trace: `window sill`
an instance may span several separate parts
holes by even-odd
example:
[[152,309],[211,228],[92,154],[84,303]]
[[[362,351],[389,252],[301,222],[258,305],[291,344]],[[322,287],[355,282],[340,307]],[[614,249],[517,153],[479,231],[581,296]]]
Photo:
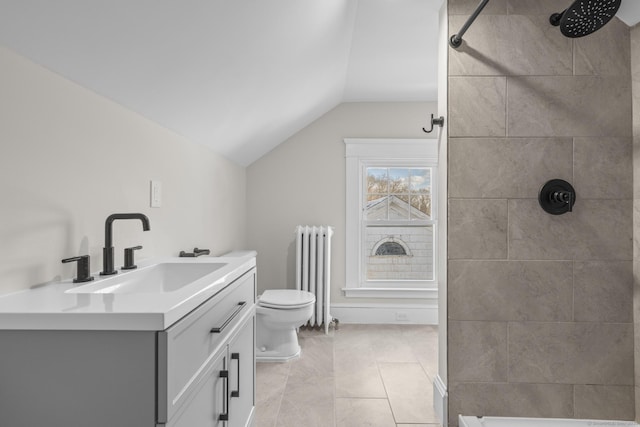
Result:
[[411,298],[434,299],[438,298],[438,288],[378,288],[353,287],[349,288],[341,288],[347,298]]

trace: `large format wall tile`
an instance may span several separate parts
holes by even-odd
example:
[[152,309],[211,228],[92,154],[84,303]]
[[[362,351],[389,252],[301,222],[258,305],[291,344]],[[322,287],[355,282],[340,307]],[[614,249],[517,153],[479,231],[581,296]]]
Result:
[[608,322],[633,322],[633,274],[631,261],[589,261],[587,262],[575,262],[574,271],[574,320],[579,321]]
[[510,382],[581,384],[633,385],[634,360],[633,347],[633,324],[579,322],[575,323],[541,322],[526,323],[522,322],[510,322],[508,332],[509,369],[508,376]]
[[[640,111],[640,95],[632,96],[631,80],[640,87],[640,53],[640,29],[629,35],[629,29],[616,18],[592,37],[571,40],[547,22],[551,14],[563,11],[568,5],[559,0],[492,0],[469,30],[460,49],[448,49],[449,101],[449,207],[448,302],[449,422],[455,427],[458,413],[467,415],[615,419],[632,419],[640,403],[640,389],[634,387],[634,359],[639,367],[640,322],[634,338],[633,320],[640,317],[640,292],[633,292],[633,271],[640,272],[640,238],[632,239],[634,219],[640,218],[640,203],[633,203],[632,197],[640,199],[640,174],[633,174],[634,155],[640,159],[640,149],[633,150],[634,142],[640,146],[640,120],[632,120],[632,104]],[[549,215],[540,208],[537,198],[540,187],[554,177],[572,182],[578,194],[574,212],[558,216]],[[456,33],[476,7],[479,0],[449,0],[449,34]],[[504,223],[507,228],[507,249],[502,246]],[[503,333],[507,341],[506,360],[503,354]],[[502,204],[507,203],[507,216],[503,215]],[[640,369],[635,382],[640,383]]]
[[[506,25],[507,15],[483,15],[477,18],[473,25],[473,30],[469,30],[464,36],[462,45],[456,49],[449,48],[449,76],[507,75],[504,71],[504,65],[499,63],[500,47],[497,41],[503,38],[504,29]],[[463,15],[451,15],[449,19],[449,28],[455,31],[463,26],[468,16]]]
[[[633,111],[639,111],[640,107],[640,54],[636,53],[640,51],[640,27],[636,26],[632,32],[630,38],[631,52],[635,52],[631,57],[631,74],[633,89],[632,95],[633,99]],[[633,134],[635,138],[640,138],[640,120],[636,114],[633,121]],[[640,165],[640,162],[635,164]]]
[[614,18],[606,25],[597,31],[597,36],[578,38],[574,39],[575,47],[575,75],[607,75],[626,76],[630,75],[630,36],[629,27],[617,18]]
[[[633,125],[639,127],[638,132],[638,136],[633,136],[633,162],[634,166],[633,181],[633,185],[634,199],[640,199],[640,170],[637,169],[640,165],[640,126],[636,124]],[[640,100],[638,100],[634,106],[634,111],[640,111]],[[640,123],[640,120],[635,119],[633,123],[637,122]]]
[[[640,323],[637,321],[638,317],[634,317],[634,349],[635,347],[634,356],[634,367],[640,367]],[[640,387],[640,369],[636,369],[634,373],[634,383],[636,387]],[[640,394],[636,393],[636,398],[638,398],[638,404],[640,404]],[[638,299],[637,290],[634,294],[634,299]],[[640,409],[640,406],[637,407]]]
[[632,260],[632,200],[616,200],[612,202],[604,200],[583,200],[578,208],[577,201],[572,213],[575,212],[574,232],[577,240],[573,249],[574,259],[581,260]]
[[[602,77],[580,76],[570,77],[561,76],[557,77],[509,77],[508,82],[508,136],[631,136],[631,88],[629,79],[616,77]],[[452,110],[457,107],[454,103]]]
[[449,204],[448,253],[450,259],[502,259],[507,257],[507,201],[498,199],[450,199]]
[[[561,35],[559,31],[550,25],[546,16],[504,15],[480,15],[464,38],[464,43],[457,49],[449,49],[449,75],[569,75],[573,74],[572,41]],[[450,16],[450,27],[455,28],[462,27],[467,16]]]
[[[633,301],[634,321],[640,328],[640,260],[636,259],[633,262],[634,288]],[[640,360],[639,358],[638,363],[639,368],[637,373],[638,375],[638,385],[640,385]],[[637,339],[640,346],[640,329],[638,329]]]
[[[542,15],[547,17],[547,23],[549,17],[554,13],[562,12],[565,8],[569,6],[570,2],[565,2],[561,0],[507,0],[507,9],[509,14]],[[555,30],[559,32],[559,28]]]
[[506,77],[449,77],[449,97],[457,101],[450,105],[449,120],[449,133],[450,137],[479,136],[505,136],[506,128]]
[[589,260],[593,259],[610,260],[630,260],[632,256],[632,200],[617,200],[613,203],[600,200],[577,200],[572,212],[561,215],[551,215],[543,211],[536,199],[512,199],[508,201],[509,209],[509,259],[553,260]]
[[[636,410],[635,412],[637,415],[640,411],[640,388],[639,386],[635,386],[634,388],[635,400],[635,404]],[[636,417],[635,420],[638,421],[638,417]]]
[[462,381],[506,381],[507,377],[507,323],[501,322],[455,321],[450,321],[448,326],[449,372],[449,381],[455,382]]
[[572,321],[573,290],[572,261],[483,261],[451,260],[449,264],[448,282],[449,318],[459,320],[486,320],[499,321],[522,320],[557,321]]
[[495,383],[453,383],[450,390],[449,425],[457,425],[457,414],[474,415],[516,417],[553,418],[569,418],[573,416],[573,389],[572,385],[546,384],[517,384]]
[[[448,0],[448,11],[449,15],[470,15],[475,11],[479,3],[479,0]],[[493,14],[506,14],[507,8],[507,0],[491,0],[482,11],[482,15]],[[458,31],[460,28],[450,28],[452,34]]]
[[585,419],[629,420],[634,419],[634,386],[613,386],[591,385],[575,385],[575,417]]
[[556,216],[548,214],[540,207],[537,199],[511,199],[509,203],[509,214],[510,218],[509,229],[509,255],[511,259],[554,260],[573,260],[573,248],[578,242],[578,237],[573,233],[575,217],[572,213]]
[[449,195],[453,198],[465,197],[518,198],[536,198],[542,183],[554,178],[558,178],[572,181],[572,160],[573,142],[571,138],[515,138],[499,139],[469,138],[451,138],[449,142]]
[[632,162],[633,150],[632,139],[628,137],[616,138],[600,137],[596,138],[574,138],[574,179],[572,183],[580,199],[588,198],[599,199],[629,199],[633,197],[633,167]]

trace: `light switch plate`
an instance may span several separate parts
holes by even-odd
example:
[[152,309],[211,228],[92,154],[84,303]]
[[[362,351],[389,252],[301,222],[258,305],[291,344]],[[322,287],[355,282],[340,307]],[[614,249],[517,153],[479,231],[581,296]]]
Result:
[[150,187],[150,206],[158,208],[161,207],[162,201],[162,184],[160,181],[156,181],[152,180]]

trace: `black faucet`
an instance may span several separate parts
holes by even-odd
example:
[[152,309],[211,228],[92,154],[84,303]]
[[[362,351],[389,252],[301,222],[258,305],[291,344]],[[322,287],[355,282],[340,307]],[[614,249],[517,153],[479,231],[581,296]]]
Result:
[[114,268],[114,252],[112,232],[112,225],[115,220],[138,219],[142,221],[143,228],[144,232],[150,230],[150,225],[148,217],[146,215],[139,213],[116,213],[107,217],[105,224],[105,246],[103,249],[103,270],[99,275],[112,275],[118,273]]
[[79,256],[65,259],[62,260],[62,263],[77,262],[77,276],[73,279],[73,283],[81,283],[95,280],[94,277],[90,275],[90,256],[88,255]]

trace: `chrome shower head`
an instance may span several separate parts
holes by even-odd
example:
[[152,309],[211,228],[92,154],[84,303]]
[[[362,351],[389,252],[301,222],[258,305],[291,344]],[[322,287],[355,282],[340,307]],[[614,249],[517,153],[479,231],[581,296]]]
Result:
[[600,29],[614,17],[620,6],[622,0],[576,0],[571,6],[561,13],[554,13],[550,18],[550,23],[555,26],[560,26],[561,33],[567,37],[574,38],[582,37],[592,33]]

